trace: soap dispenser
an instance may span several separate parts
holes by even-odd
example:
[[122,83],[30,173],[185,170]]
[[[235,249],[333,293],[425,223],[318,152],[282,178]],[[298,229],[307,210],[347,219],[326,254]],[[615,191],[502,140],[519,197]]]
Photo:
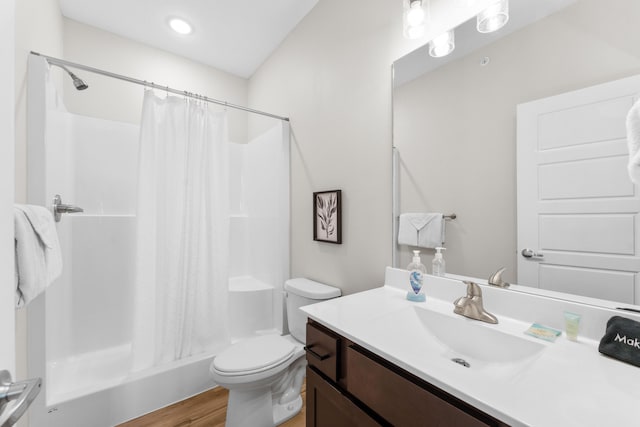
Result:
[[419,250],[413,250],[413,260],[407,267],[410,273],[410,285],[412,290],[408,291],[406,298],[411,301],[418,302],[424,302],[426,298],[422,290],[424,276],[427,272],[426,267],[421,263]]
[[436,253],[432,262],[432,274],[436,276],[445,276],[446,272],[445,265],[445,261],[442,254],[441,250],[447,250],[443,247],[436,247]]

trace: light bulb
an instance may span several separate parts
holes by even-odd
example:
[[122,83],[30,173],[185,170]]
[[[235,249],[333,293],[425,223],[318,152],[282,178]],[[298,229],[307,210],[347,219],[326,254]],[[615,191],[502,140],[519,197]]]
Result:
[[406,31],[406,36],[410,39],[416,39],[422,37],[424,34],[424,26],[420,26],[418,27],[408,27]]
[[449,30],[433,39],[429,43],[429,55],[436,58],[445,56],[452,52],[455,48],[455,39],[453,30]]
[[496,31],[503,27],[509,21],[509,7],[508,0],[498,0],[477,15],[477,30],[481,33],[488,33]]
[[422,5],[422,0],[404,0],[404,5],[403,22],[404,20],[403,30],[404,36],[409,39],[416,39],[423,36],[425,29],[425,11]]
[[422,2],[419,0],[413,0],[410,5],[410,7],[407,13],[407,23],[412,27],[421,26],[424,22],[425,15],[424,11],[422,7]]
[[182,35],[186,35],[191,33],[192,32],[192,28],[190,24],[183,20],[179,18],[173,18],[169,20],[169,26],[176,32]]

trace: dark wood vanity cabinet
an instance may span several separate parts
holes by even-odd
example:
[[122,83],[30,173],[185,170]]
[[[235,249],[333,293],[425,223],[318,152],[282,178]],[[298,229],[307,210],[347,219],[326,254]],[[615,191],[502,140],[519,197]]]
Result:
[[307,326],[307,374],[306,427],[388,426],[407,427],[441,426],[446,427],[507,427],[507,425],[361,347],[315,321],[309,320]]
[[318,427],[377,427],[381,425],[370,416],[349,397],[328,380],[324,379],[317,373],[315,369],[308,367],[307,372],[306,395],[306,425]]

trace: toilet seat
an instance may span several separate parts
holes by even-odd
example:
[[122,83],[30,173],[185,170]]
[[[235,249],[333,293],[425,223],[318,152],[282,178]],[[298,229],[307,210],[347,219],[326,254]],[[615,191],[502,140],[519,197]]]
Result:
[[228,348],[213,359],[212,366],[219,375],[238,376],[249,375],[267,371],[288,361],[295,353],[296,347],[291,341],[286,339],[279,335],[266,335],[245,340],[237,343]]

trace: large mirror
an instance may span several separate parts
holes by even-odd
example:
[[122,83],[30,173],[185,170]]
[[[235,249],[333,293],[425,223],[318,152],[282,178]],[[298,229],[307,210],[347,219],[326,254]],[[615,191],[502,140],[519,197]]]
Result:
[[[627,177],[625,115],[640,93],[640,58],[640,2],[636,0],[510,0],[510,21],[498,32],[482,35],[475,30],[475,19],[456,27],[456,50],[444,58],[430,58],[426,45],[394,62],[393,131],[395,174],[394,216],[408,212],[439,212],[458,215],[455,220],[446,220],[446,272],[485,279],[501,267],[507,267],[502,278],[511,283],[612,301],[629,306],[640,303],[638,189]],[[409,264],[413,247],[394,244],[394,263],[401,268]],[[533,183],[535,202],[523,202],[525,194],[519,189],[527,179]],[[518,163],[544,158],[545,165],[526,170]],[[429,269],[434,250],[424,249],[423,261]],[[523,243],[522,228],[538,240]],[[532,250],[534,257],[522,257],[523,244]],[[574,246],[561,247],[559,241],[578,239]],[[527,152],[521,147],[526,139],[536,150]],[[611,130],[602,131],[601,121],[611,124]],[[532,216],[538,206],[544,206],[545,211]],[[528,270],[535,270],[536,277],[530,280]],[[568,259],[579,259],[570,267]],[[525,220],[536,223],[530,227]]]

